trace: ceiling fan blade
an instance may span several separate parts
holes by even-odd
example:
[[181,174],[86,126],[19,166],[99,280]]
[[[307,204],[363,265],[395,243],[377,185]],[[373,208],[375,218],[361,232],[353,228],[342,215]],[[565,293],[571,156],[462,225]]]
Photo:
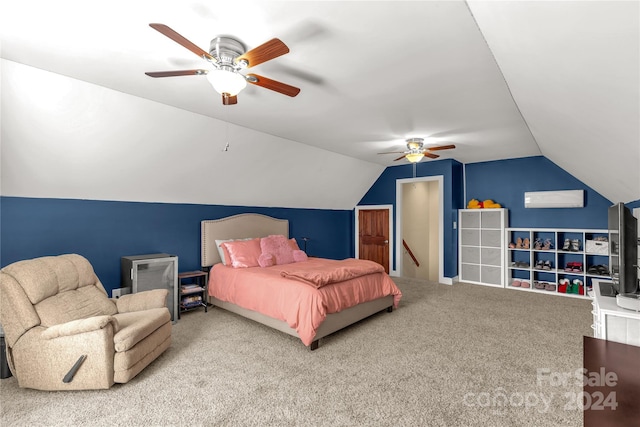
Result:
[[161,77],[184,76],[193,75],[203,75],[207,74],[207,70],[196,69],[194,70],[186,70],[172,71],[150,72],[145,72],[146,75],[156,78]]
[[248,63],[247,68],[252,67],[275,58],[289,52],[289,48],[280,40],[275,38],[251,50],[236,58],[236,63],[245,59]]
[[234,95],[232,96],[227,93],[223,93],[222,96],[222,101],[223,105],[232,105],[237,104],[237,95]]
[[431,153],[427,151],[426,150],[423,154],[427,157],[432,158],[430,159],[435,159],[441,156]]
[[163,24],[152,23],[148,25],[153,28],[172,40],[186,48],[200,57],[204,57],[215,62],[215,60],[210,54],[199,47],[179,34],[169,27]]
[[454,149],[455,147],[455,145],[441,145],[443,146],[427,147],[428,152],[429,151],[433,151],[450,149]]
[[395,152],[388,152],[376,153],[380,155],[381,154],[396,154],[405,153],[405,151],[399,151]]
[[254,74],[247,74],[247,82],[256,85],[278,92],[291,97],[295,97],[300,92],[299,88],[295,87],[267,78]]
[[406,157],[406,153],[405,155],[399,157],[393,160],[396,161],[406,158],[404,157]]

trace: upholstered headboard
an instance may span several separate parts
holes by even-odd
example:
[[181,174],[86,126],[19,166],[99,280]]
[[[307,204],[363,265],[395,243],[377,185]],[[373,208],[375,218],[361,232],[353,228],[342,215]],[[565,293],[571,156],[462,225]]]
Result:
[[240,214],[216,220],[205,220],[201,221],[201,267],[210,267],[215,264],[221,262],[220,256],[214,240],[250,238],[265,237],[269,235],[283,235],[289,238],[289,224],[288,220],[279,219],[259,214]]

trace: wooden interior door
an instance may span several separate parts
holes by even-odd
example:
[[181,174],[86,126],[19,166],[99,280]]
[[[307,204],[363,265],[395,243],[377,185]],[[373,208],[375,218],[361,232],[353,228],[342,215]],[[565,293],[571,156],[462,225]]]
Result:
[[389,274],[389,209],[361,209],[358,216],[359,226],[359,258],[374,261],[382,265]]

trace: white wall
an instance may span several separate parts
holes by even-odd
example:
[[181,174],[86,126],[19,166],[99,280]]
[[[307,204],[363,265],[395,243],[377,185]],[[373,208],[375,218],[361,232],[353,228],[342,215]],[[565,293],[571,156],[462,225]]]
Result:
[[[383,170],[383,166],[363,161],[234,125],[218,120],[6,60],[1,60],[1,171],[0,194],[7,196],[233,205],[336,209],[352,209]],[[224,153],[226,141],[231,145]]]

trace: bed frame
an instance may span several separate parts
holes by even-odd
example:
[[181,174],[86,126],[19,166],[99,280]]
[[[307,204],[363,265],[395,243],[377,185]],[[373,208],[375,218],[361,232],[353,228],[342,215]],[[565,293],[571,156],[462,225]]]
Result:
[[[228,239],[264,237],[275,234],[289,237],[289,221],[258,214],[240,214],[216,220],[207,220],[201,221],[201,265],[203,269],[208,271],[214,264],[222,262],[215,244],[215,240]],[[319,340],[324,337],[383,310],[393,311],[393,296],[387,296],[346,309],[340,312],[327,315],[326,319],[319,327],[313,341],[309,347],[312,351],[318,348]],[[243,308],[231,303],[219,300],[213,297],[209,297],[209,303],[288,334],[299,338],[298,333],[285,322],[248,309]]]

